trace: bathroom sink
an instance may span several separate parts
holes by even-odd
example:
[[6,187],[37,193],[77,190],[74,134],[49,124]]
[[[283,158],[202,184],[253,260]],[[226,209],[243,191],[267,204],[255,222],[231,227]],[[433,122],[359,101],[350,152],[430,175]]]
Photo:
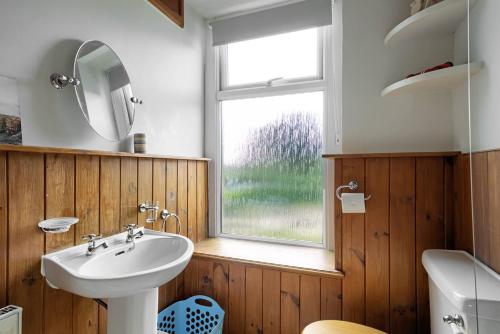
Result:
[[51,287],[61,289],[87,298],[108,298],[108,334],[123,333],[155,333],[156,315],[158,304],[158,287],[172,280],[184,270],[191,258],[194,248],[193,243],[183,236],[143,229],[144,236],[130,243],[126,243],[127,233],[121,233],[99,240],[98,244],[106,242],[109,248],[98,248],[92,256],[86,255],[88,245],[84,244],[59,251],[42,256],[42,274]]

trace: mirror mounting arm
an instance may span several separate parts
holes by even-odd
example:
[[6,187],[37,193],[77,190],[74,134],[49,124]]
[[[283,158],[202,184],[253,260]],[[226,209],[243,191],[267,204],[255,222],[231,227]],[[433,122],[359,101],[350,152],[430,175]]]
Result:
[[65,74],[53,73],[50,77],[50,82],[53,87],[59,90],[64,88],[69,84],[70,84],[74,86],[79,86],[80,84],[80,80],[74,77],[63,75]]

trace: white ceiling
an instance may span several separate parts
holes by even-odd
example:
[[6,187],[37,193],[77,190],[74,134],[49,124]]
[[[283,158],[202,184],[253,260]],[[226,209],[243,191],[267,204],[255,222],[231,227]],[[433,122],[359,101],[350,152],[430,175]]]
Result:
[[291,0],[187,0],[185,1],[201,15],[206,18],[213,18],[243,11],[252,10],[281,3],[289,2]]

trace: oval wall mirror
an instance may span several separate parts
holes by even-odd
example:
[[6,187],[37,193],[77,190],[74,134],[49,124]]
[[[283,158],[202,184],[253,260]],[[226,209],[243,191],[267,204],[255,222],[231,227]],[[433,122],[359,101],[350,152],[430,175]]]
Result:
[[130,80],[126,70],[118,55],[107,45],[101,41],[91,40],[83,43],[78,50],[74,63],[74,78],[78,78],[79,82],[75,86],[76,95],[81,109],[90,126],[102,137],[109,140],[116,141],[123,139],[128,135],[134,122],[135,112],[135,103],[143,103],[134,97]]

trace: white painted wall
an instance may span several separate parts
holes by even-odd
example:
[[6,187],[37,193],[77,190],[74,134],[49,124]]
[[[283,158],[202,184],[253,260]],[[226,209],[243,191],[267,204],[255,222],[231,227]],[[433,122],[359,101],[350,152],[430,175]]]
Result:
[[131,132],[145,132],[148,136],[148,144],[150,153],[196,156],[203,156],[204,90],[204,56],[205,28],[203,19],[187,5],[185,12],[185,29],[179,28],[143,0],[46,0],[42,1],[24,0],[1,0],[0,5],[0,75],[18,78],[24,145],[31,145],[108,150],[112,151],[129,148],[123,143],[113,143],[100,138],[87,124],[79,108],[72,87],[58,92],[49,85],[48,78],[52,72],[72,73],[73,59],[79,45],[88,38],[101,40],[111,46],[121,58],[131,79],[135,95],[144,100],[144,105],[137,109],[136,122]]
[[[497,40],[500,23],[497,16],[500,11],[500,0],[479,0],[471,10],[470,19],[470,57],[472,62],[483,61],[485,66],[481,72],[471,78],[471,145],[472,151],[496,149],[500,148],[500,45]],[[456,122],[463,127],[455,129],[455,142],[465,151],[469,151],[468,138],[464,136],[463,128],[467,126],[467,114],[457,109],[455,117]],[[460,41],[467,37],[467,26],[465,21],[456,35],[456,39]],[[467,55],[467,50],[466,46],[457,47],[457,56],[466,59]],[[458,92],[456,98],[459,105],[463,105],[468,95]],[[462,92],[467,88],[462,87]]]
[[389,47],[384,45],[384,37],[394,26],[409,16],[409,5],[412,0],[379,0],[375,1],[357,0],[343,0],[343,42],[344,46],[343,57],[343,110],[342,114],[343,132],[343,153],[417,151],[440,151],[453,149],[452,97],[450,93],[440,93],[381,98],[380,93],[384,87],[403,78],[410,73],[414,73],[449,60],[453,60],[453,48],[454,42],[452,36],[423,38],[400,43]]

